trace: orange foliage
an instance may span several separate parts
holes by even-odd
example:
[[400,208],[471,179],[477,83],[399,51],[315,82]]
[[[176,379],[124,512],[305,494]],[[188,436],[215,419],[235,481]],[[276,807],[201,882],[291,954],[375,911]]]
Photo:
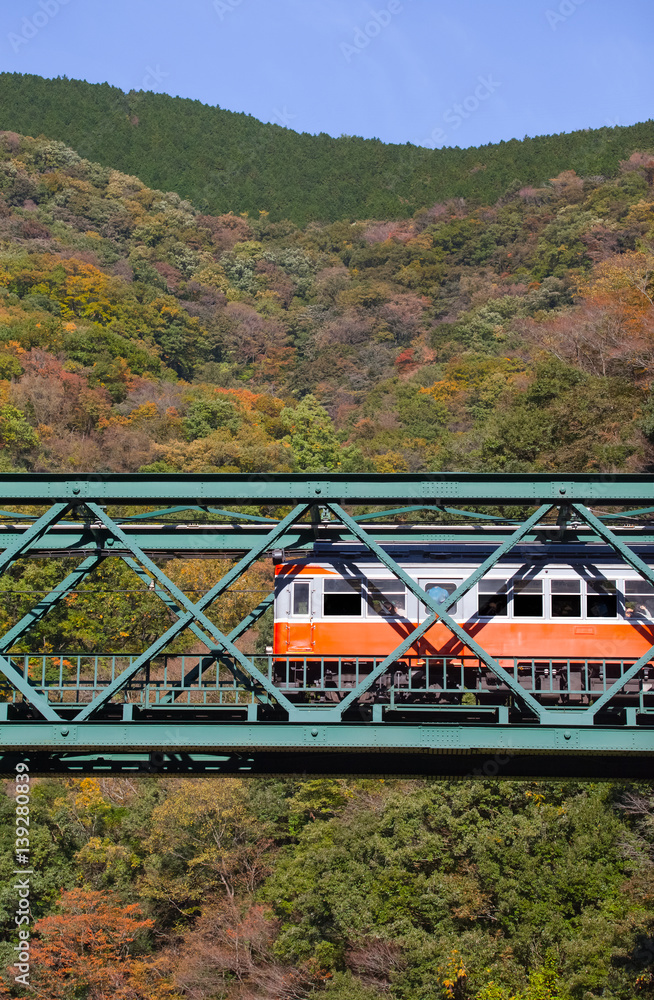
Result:
[[84,991],[89,1000],[166,1000],[173,1000],[177,995],[165,978],[160,961],[132,956],[132,947],[136,939],[152,928],[153,920],[144,920],[137,904],[124,905],[114,897],[98,891],[76,889],[62,892],[58,913],[43,918],[35,924],[35,938],[32,948],[33,985],[51,1000],[66,1000],[75,992]]

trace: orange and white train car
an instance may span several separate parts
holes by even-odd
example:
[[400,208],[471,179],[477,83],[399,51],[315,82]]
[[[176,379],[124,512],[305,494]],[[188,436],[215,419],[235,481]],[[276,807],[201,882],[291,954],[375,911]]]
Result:
[[[540,544],[518,547],[467,592],[448,613],[471,636],[493,656],[538,659],[638,659],[654,642],[654,589],[606,546],[544,541]],[[313,551],[282,559],[276,567],[275,616],[273,654],[278,657],[382,657],[393,651],[428,613],[424,605],[372,555],[345,543],[317,544]],[[417,544],[387,549],[411,578],[438,600],[446,599],[496,547],[463,540],[422,546]],[[409,657],[458,656],[472,653],[443,625],[436,622],[408,651]],[[641,549],[639,555],[651,566],[654,562],[654,549]]]

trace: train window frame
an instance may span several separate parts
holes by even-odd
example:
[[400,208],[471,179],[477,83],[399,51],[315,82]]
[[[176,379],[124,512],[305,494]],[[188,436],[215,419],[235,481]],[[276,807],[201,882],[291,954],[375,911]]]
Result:
[[[550,580],[549,620],[571,619],[577,621],[585,620],[584,612],[586,607],[584,581],[581,576],[553,577]],[[569,605],[573,610],[572,614],[555,613],[555,601],[560,602],[562,608],[564,599],[568,600]],[[578,610],[574,610],[578,601]]]
[[[547,618],[547,598],[545,582],[542,578],[524,577],[510,580],[511,587],[509,597],[509,618],[514,619],[532,619],[536,621],[540,621]],[[527,601],[540,597],[540,611],[517,612],[516,607],[521,606],[516,604],[516,600],[522,603],[523,595]]]
[[[289,617],[296,619],[307,619],[311,617],[312,603],[312,581],[306,580],[294,580],[290,588]],[[306,612],[298,612],[296,609],[296,595],[299,588],[307,588],[307,594],[306,601],[307,607]]]
[[[380,618],[406,618],[407,612],[407,588],[403,582],[395,577],[387,577],[383,578],[367,578],[365,582],[365,617]],[[397,588],[396,595],[401,597],[402,607],[398,609],[394,602],[388,601],[392,608],[387,611],[381,610],[377,611],[373,606],[372,589],[377,590],[382,601],[384,596],[380,585],[390,585]]]
[[[475,617],[479,619],[491,621],[494,619],[499,618],[506,620],[511,617],[510,610],[510,598],[511,580],[505,577],[499,578],[486,577],[478,582],[476,590],[477,603]],[[504,602],[503,609],[494,614],[484,614],[482,610],[482,596],[489,597],[499,597],[504,598]],[[483,606],[488,607],[488,599]],[[484,589],[488,587],[494,589]]]
[[[654,621],[654,588],[642,577],[624,579],[623,585],[621,616],[627,621],[650,622]],[[653,607],[651,611],[638,599],[652,600]]]
[[[418,583],[420,587],[428,592],[427,588],[431,586],[436,587],[440,585],[453,587],[447,596],[460,587],[462,583],[462,579],[455,580],[451,579],[435,579],[433,576],[418,579]],[[423,602],[419,600],[419,617],[423,620],[433,613]],[[452,618],[456,618],[460,616],[460,610],[462,598],[452,607],[448,609],[447,614]]]
[[[355,620],[359,620],[364,617],[364,590],[362,577],[324,577],[321,598],[321,617],[333,619],[344,618]],[[358,591],[359,599],[359,611],[354,613],[349,613],[340,611],[328,612],[326,609],[326,604],[325,599],[328,592],[326,588],[330,585],[340,585],[344,588],[349,588],[349,591]],[[343,589],[342,591],[333,590],[331,593],[335,596],[341,595],[349,597],[348,589]]]
[[[623,590],[620,579],[599,577],[584,577],[583,597],[584,601],[583,608],[585,618],[593,621],[599,619],[606,621],[612,621],[620,618],[623,605]],[[591,610],[591,602],[603,598],[606,608],[611,606],[610,601],[614,600],[615,613],[598,614]],[[604,585],[612,586],[612,592],[599,589]],[[593,606],[599,606],[598,602]]]

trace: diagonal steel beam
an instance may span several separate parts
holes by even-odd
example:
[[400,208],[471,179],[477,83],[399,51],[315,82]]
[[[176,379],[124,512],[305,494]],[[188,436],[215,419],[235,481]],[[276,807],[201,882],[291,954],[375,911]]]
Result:
[[475,519],[492,521],[496,524],[498,521],[510,523],[520,523],[514,518],[499,518],[495,515],[484,514],[450,507],[430,505],[413,505],[359,515],[354,518],[359,523],[364,521],[384,518],[400,514],[427,511],[457,515]]
[[595,716],[599,710],[617,694],[654,656],[654,644],[630,667],[626,670],[624,674],[593,703],[594,704],[584,711],[590,717]]
[[[524,690],[518,682],[485,650],[447,614],[447,610],[481,578],[502,556],[513,548],[552,508],[552,504],[543,504],[455,591],[440,605],[382,549],[337,503],[327,503],[328,508],[375,554],[382,564],[401,580],[466,647],[472,649],[493,673],[504,681],[508,688],[541,719],[546,711],[533,696]],[[341,711],[347,707],[375,682],[395,659],[410,646],[412,641],[425,631],[425,623],[421,623],[412,635],[406,638],[401,645],[388,656],[340,702]]]
[[4,550],[0,556],[0,575],[4,572],[10,564],[14,561],[46,532],[48,528],[62,517],[70,507],[69,502],[55,504],[31,525],[25,532]]
[[598,534],[635,570],[654,587],[654,570],[635,553],[583,504],[573,503],[569,507],[578,514],[580,518],[593,527]]
[[[208,649],[211,655],[205,657],[185,675],[182,686],[192,683],[197,679],[203,669],[208,668],[218,657],[226,665],[236,679],[247,686],[250,680],[238,667],[225,657],[222,647],[216,644],[212,637],[202,630],[196,622],[191,622],[188,627]],[[233,643],[270,605],[274,599],[274,593],[245,618],[226,638]],[[164,589],[155,587],[153,593],[162,600],[175,616],[179,617],[184,612]],[[138,562],[130,557],[123,557],[125,563],[142,579],[148,584],[152,583],[151,578]],[[164,704],[174,700],[181,694],[181,690],[172,692],[159,702]]]
[[[211,655],[203,658],[185,674],[182,683],[182,690],[171,691],[159,700],[159,704],[166,704],[174,702],[181,694],[183,689],[194,683],[199,677],[201,672],[218,658],[221,651],[219,647],[212,646],[210,637],[207,636],[205,642],[208,646]],[[254,609],[227,635],[227,639],[234,642],[256,622],[274,603],[274,593],[271,593]],[[234,671],[231,661],[223,660],[230,670]],[[198,637],[202,634],[200,629],[191,627]],[[242,678],[236,673],[237,680]]]
[[17,670],[11,660],[4,656],[0,655],[0,672],[9,680],[13,687],[21,692],[30,705],[37,709],[46,720],[54,722],[61,721],[61,717],[53,708],[47,698],[38,691],[24,675],[23,673]]
[[49,593],[45,596],[12,627],[4,636],[0,637],[0,654],[6,652],[39,621],[47,614],[49,610],[68,594],[75,589],[87,574],[95,569],[104,557],[94,555],[87,558]]
[[[625,561],[649,583],[654,587],[654,570],[649,566],[620,539],[583,504],[572,504],[571,508],[603,538]],[[594,716],[654,657],[654,645],[652,645],[631,667],[586,710],[589,716]]]
[[186,610],[171,627],[87,705],[76,717],[77,722],[85,720],[101,707],[153,657],[162,651],[169,642],[194,621],[208,629],[217,643],[237,660],[248,674],[256,679],[280,705],[290,712],[293,708],[292,704],[226,636],[202,613],[207,607],[293,524],[308,510],[310,504],[300,503],[262,539],[206,594],[195,604],[189,601],[123,531],[94,503],[87,503],[88,508],[108,528],[112,535],[123,543],[175,599]]
[[[62,517],[69,508],[70,503],[56,503],[34,522],[27,531],[6,548],[0,557],[0,574],[4,571],[46,532],[48,528]],[[0,671],[7,679],[43,717],[50,721],[59,721],[60,717],[50,704],[47,698],[40,694],[21,672],[17,670],[11,661],[4,656],[0,656]]]

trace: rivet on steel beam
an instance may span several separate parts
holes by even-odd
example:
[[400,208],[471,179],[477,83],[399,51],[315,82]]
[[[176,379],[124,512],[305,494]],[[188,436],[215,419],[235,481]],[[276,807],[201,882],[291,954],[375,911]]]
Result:
[[573,734],[569,731],[565,731],[563,735],[565,740],[570,740],[572,735]]
[[80,487],[77,485],[72,488],[72,490],[73,494],[78,495],[80,492]]
[[312,737],[317,737],[319,732],[318,729],[315,728],[311,730],[311,733]]
[[566,488],[561,488],[560,487],[559,492],[561,495],[565,495],[567,491],[566,492]]
[[60,735],[64,737],[66,737],[69,733],[69,729],[65,728],[62,728],[60,731]]
[[320,487],[315,487],[315,493],[319,495],[322,491]]

